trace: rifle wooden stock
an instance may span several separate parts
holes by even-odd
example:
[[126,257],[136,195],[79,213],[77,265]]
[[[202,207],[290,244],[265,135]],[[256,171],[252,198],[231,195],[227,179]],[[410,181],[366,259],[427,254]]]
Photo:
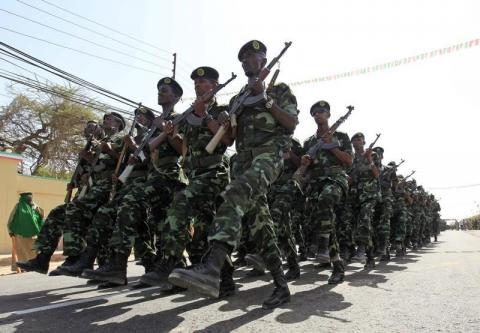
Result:
[[64,201],[65,203],[69,203],[71,201],[72,193],[72,189],[71,189],[67,190],[67,191]]
[[206,147],[206,151],[211,154],[212,154],[221,140],[225,134],[227,130],[227,128],[223,125],[221,125],[218,129],[214,136],[210,141]]

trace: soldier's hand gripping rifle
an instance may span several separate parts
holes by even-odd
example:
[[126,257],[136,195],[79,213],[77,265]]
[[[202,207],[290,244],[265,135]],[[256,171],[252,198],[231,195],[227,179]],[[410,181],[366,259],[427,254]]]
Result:
[[[273,58],[271,62],[264,68],[263,68],[255,82],[251,82],[247,87],[247,88],[241,96],[237,98],[228,112],[230,119],[231,126],[234,127],[236,126],[236,117],[241,107],[244,103],[251,95],[252,91],[251,92],[252,85],[258,82],[258,81],[263,82],[269,74],[271,70],[284,54],[290,46],[291,46],[292,42],[285,42],[285,45],[277,57]],[[216,147],[225,134],[227,129],[224,125],[221,125],[216,133],[206,147],[207,152],[211,154],[213,153]]]
[[[93,161],[90,162],[91,166],[90,170],[88,172],[87,177],[88,181],[87,185],[83,186],[78,198],[81,198],[86,194],[87,190],[93,183],[92,177],[93,169],[98,162],[99,159],[101,154],[102,148],[102,143],[106,141],[105,140],[109,138],[108,136],[105,136],[104,130],[102,126],[96,125],[95,129],[101,128],[102,130],[102,137],[97,144],[97,145],[94,151],[94,157]],[[96,129],[94,132],[93,136],[95,136]]]
[[[118,183],[118,177],[120,170],[121,167],[124,162],[128,148],[127,145],[124,139],[123,147],[117,162],[116,167],[114,172],[114,176],[112,182],[112,189],[110,192],[109,201],[112,201],[116,193],[116,191]],[[128,133],[129,138],[133,135],[133,131],[137,123],[137,118],[135,115]],[[140,108],[141,106],[141,102],[139,106]]]
[[[187,120],[189,124],[196,126],[200,126],[202,124],[203,118],[200,118],[194,115],[194,110],[195,112],[194,106],[194,102],[188,109],[181,114],[176,117],[172,122],[174,126],[178,125],[184,121]],[[237,75],[232,72],[230,78],[225,82],[216,86],[215,88],[207,92],[203,95],[198,98],[204,101],[208,101],[227,85],[235,79],[236,79]],[[166,133],[164,137],[161,141],[162,141],[167,137]]]
[[[334,148],[335,143],[325,143],[322,137],[320,137],[315,145],[314,145],[307,151],[306,155],[312,158],[317,155],[318,151],[321,149],[329,149]],[[339,118],[329,129],[324,135],[333,135],[338,128],[351,114],[354,109],[354,106],[347,106],[348,110],[346,114]],[[310,165],[301,165],[295,172],[293,176],[294,179],[300,182],[302,182],[304,176],[309,166]]]
[[[82,168],[81,163],[83,159],[82,157],[79,157],[77,163],[75,170],[73,174],[69,183],[70,186],[68,187],[66,195],[64,201],[65,203],[69,203],[71,200],[73,188],[78,188],[79,186],[77,179]],[[89,136],[83,151],[88,152],[91,148],[93,139],[95,131],[96,131],[98,124],[97,124],[94,129],[92,133]]]

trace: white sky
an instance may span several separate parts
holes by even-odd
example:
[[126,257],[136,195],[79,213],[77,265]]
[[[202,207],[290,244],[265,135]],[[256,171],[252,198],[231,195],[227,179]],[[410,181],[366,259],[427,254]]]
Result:
[[[280,51],[285,41],[293,41],[292,46],[282,60],[279,81],[290,82],[328,75],[377,64],[452,45],[480,37],[480,1],[441,1],[437,0],[371,1],[190,1],[172,0],[154,1],[96,1],[92,0],[70,1],[48,0],[60,6],[167,50],[177,52],[179,64],[177,77],[184,88],[186,98],[194,95],[189,74],[196,66],[209,65],[219,70],[223,82],[233,70],[239,76],[225,91],[237,90],[245,81],[237,56],[238,50],[248,40],[259,39],[267,45],[270,59]],[[315,126],[308,113],[310,106],[321,98],[330,102],[333,120],[344,113],[346,105],[353,104],[356,110],[341,129],[351,135],[358,131],[364,132],[368,143],[378,131],[383,134],[379,142],[385,149],[386,162],[403,158],[407,161],[400,169],[405,174],[415,169],[417,181],[428,189],[480,183],[479,167],[480,159],[477,141],[479,117],[476,113],[480,102],[478,91],[480,84],[480,46],[447,55],[374,73],[332,81],[293,87],[301,112],[295,136],[302,140],[313,133]],[[160,77],[170,75],[169,70],[111,52],[15,17],[0,11],[0,26],[158,72],[159,74],[144,72],[83,55],[11,33],[0,29],[0,40],[81,77],[147,105],[156,107],[156,83]],[[0,8],[16,13],[169,68],[171,64],[160,59],[171,56],[65,13],[39,0],[21,0],[52,13],[157,54],[158,58],[134,50],[39,12],[14,0],[1,0]],[[443,218],[462,218],[479,212],[480,186],[461,189],[431,190],[441,201]],[[0,81],[0,103],[6,103],[4,83]],[[0,60],[0,68],[11,70],[11,66]],[[190,102],[186,101],[178,110],[184,110]]]

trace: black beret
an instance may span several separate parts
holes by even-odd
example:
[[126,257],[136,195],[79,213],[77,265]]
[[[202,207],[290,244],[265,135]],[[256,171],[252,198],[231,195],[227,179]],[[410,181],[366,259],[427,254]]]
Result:
[[119,129],[121,132],[124,129],[126,124],[124,119],[122,115],[116,112],[109,112],[111,113],[106,113],[103,118],[104,121],[107,116],[112,116],[118,119],[121,123],[121,125]]
[[365,139],[365,137],[363,133],[359,132],[356,133],[351,137],[351,141],[352,140],[357,137],[363,137],[361,138]]
[[147,117],[148,119],[153,120],[155,119],[155,114],[151,110],[146,108],[142,106],[141,106],[136,109],[135,108],[134,114],[137,115],[139,113],[141,113]]
[[97,121],[93,120],[88,120],[90,121],[87,121],[86,125],[87,123],[87,125],[92,124],[97,124]]
[[32,192],[23,192],[18,195],[23,196],[33,195]]
[[211,80],[218,81],[219,77],[219,75],[218,71],[211,67],[206,66],[202,66],[194,70],[191,74],[191,79],[194,80],[198,78],[205,78]]
[[330,106],[328,102],[321,100],[323,101],[319,101],[312,105],[310,109],[310,113],[313,117],[313,109],[317,108],[321,108],[327,111],[330,111]]
[[395,167],[396,166],[396,162],[392,161],[388,163],[388,166]]
[[172,87],[176,92],[179,97],[181,97],[183,94],[183,90],[178,82],[176,82],[173,78],[167,77],[163,77],[165,78],[160,79],[157,84],[157,89],[162,85],[168,85]]
[[384,149],[382,147],[378,146],[376,147],[374,147],[373,150],[374,151],[378,153],[379,151],[382,155],[384,153]]
[[265,54],[266,56],[267,50],[267,49],[265,45],[261,42],[257,40],[252,40],[243,45],[239,51],[238,56],[239,61],[242,61],[243,54],[247,51],[260,52]]

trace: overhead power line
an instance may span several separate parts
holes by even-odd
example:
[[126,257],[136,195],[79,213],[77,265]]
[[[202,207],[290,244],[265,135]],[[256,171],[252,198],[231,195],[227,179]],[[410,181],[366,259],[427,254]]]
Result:
[[160,48],[153,44],[149,43],[120,31],[110,27],[104,24],[100,23],[81,15],[64,8],[45,0],[41,1],[51,6],[61,10],[79,18],[80,18],[94,24],[121,35],[153,48],[165,53],[170,54],[174,53],[173,52]]
[[4,9],[0,8],[0,12],[1,11],[22,19],[36,24],[47,28],[52,30],[63,34],[77,39],[88,43],[107,50],[141,61],[149,64],[163,69],[170,70],[170,68],[159,64],[152,61],[141,58],[120,50],[112,48],[90,40],[86,38],[79,36],[51,26],[30,18],[12,12]]
[[[69,96],[69,94],[66,94],[54,89],[43,87],[41,85],[32,83],[25,80],[23,80],[7,75],[0,73],[0,77],[8,80],[31,88],[42,92],[60,97],[71,102],[85,106],[103,113],[107,113],[107,110],[96,104],[94,102],[86,101],[79,99],[74,96]],[[128,120],[132,120],[132,113],[125,111],[123,112]]]
[[[24,62],[48,72],[93,91],[102,95],[127,105],[135,107],[139,105],[139,103],[106,89],[92,83],[79,77],[58,68],[13,47],[1,41],[0,44],[0,51],[16,59]],[[158,112],[157,110],[144,106],[146,107],[154,112]]]
[[168,59],[159,55],[133,45],[122,41],[100,32],[85,26],[72,21],[54,14],[48,11],[32,5],[20,0],[16,0],[20,3],[41,12],[62,21],[66,22],[70,24],[81,28],[85,30],[113,41],[120,44],[131,48],[156,58],[157,59],[171,63],[171,59]]
[[66,49],[92,57],[106,61],[118,64],[138,70],[151,73],[158,75],[163,75],[162,73],[154,71],[144,68],[128,64],[120,61],[105,57],[100,56],[80,50],[67,46],[53,42],[40,38],[30,35],[13,30],[5,27],[0,26],[0,29],[2,29],[13,33],[19,35],[33,39],[52,45],[62,48]]

